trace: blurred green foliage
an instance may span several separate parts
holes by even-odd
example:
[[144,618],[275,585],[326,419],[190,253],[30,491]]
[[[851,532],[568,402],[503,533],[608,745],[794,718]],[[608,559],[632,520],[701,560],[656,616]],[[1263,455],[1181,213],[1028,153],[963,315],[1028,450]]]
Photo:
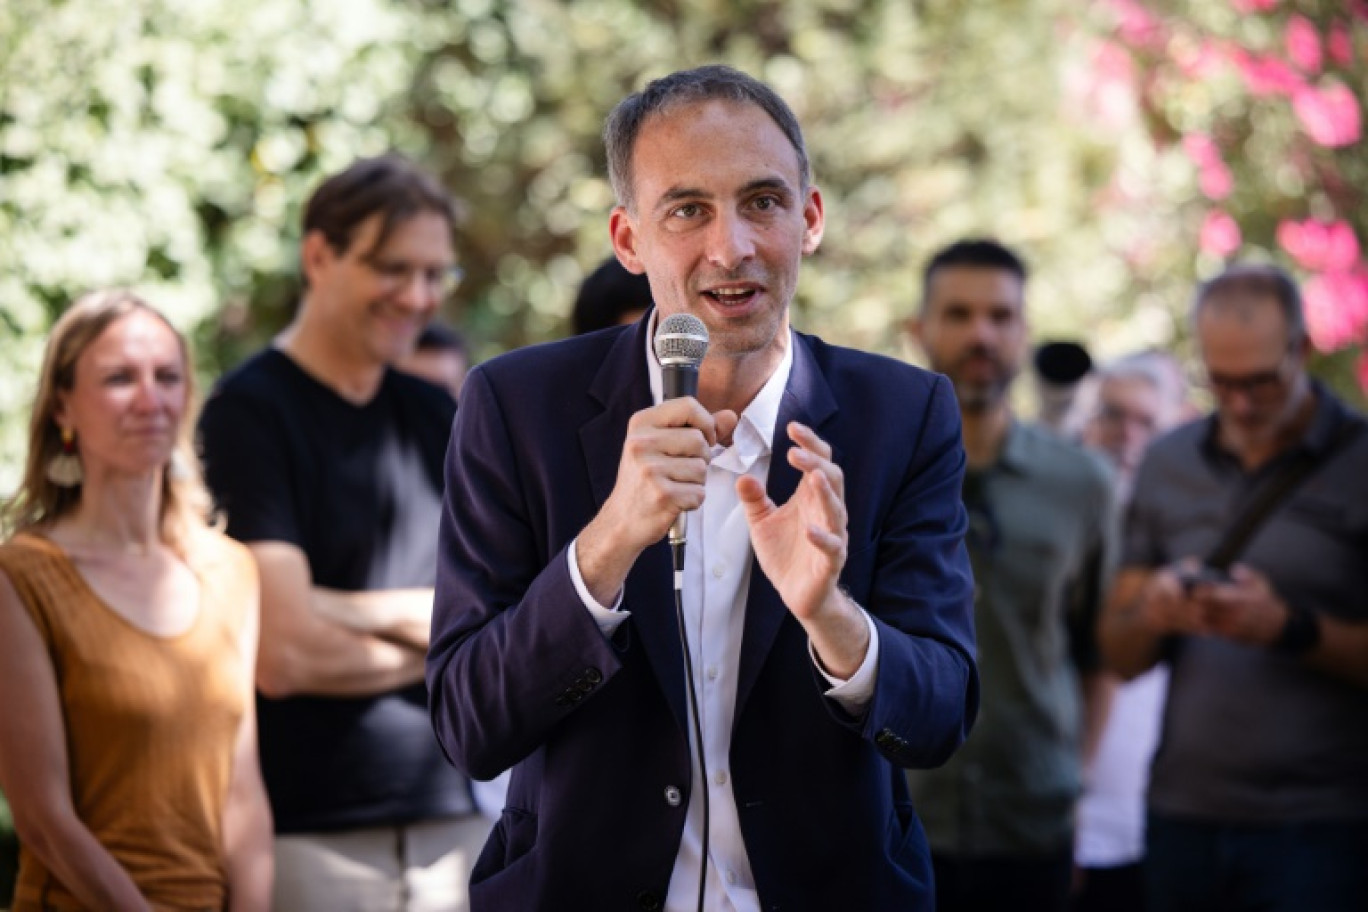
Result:
[[[1183,345],[1182,311],[1194,276],[1220,265],[1196,250],[1205,208],[1191,163],[1173,142],[1180,130],[1242,122],[1248,174],[1238,199],[1251,220],[1277,218],[1298,190],[1275,176],[1285,122],[1222,86],[1189,85],[1160,104],[1133,87],[1100,94],[1095,55],[1118,25],[1106,7],[1058,0],[576,0],[234,0],[6,0],[0,7],[0,360],[0,491],[12,486],[42,340],[53,316],[81,289],[112,284],[134,284],[195,337],[206,381],[260,345],[289,320],[298,289],[295,265],[298,209],[316,181],[358,157],[395,147],[437,171],[467,204],[457,250],[468,277],[444,314],[469,332],[479,357],[564,333],[578,280],[610,252],[605,218],[612,206],[599,135],[605,113],[625,94],[670,70],[706,62],[728,62],[769,81],[791,102],[805,126],[829,219],[826,241],[806,269],[795,308],[797,326],[840,342],[907,356],[898,326],[917,301],[918,269],[933,248],[965,234],[991,234],[1019,247],[1032,264],[1031,317],[1037,336],[1082,338],[1099,355],[1145,345]],[[1223,6],[1203,28],[1242,30],[1241,18]],[[1176,19],[1212,6],[1194,1],[1164,5]],[[1271,228],[1249,233],[1272,257]]]

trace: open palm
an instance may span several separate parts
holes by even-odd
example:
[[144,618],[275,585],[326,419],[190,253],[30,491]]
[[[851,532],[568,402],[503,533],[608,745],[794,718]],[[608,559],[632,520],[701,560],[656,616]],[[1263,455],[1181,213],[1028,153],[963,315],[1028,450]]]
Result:
[[756,559],[790,611],[800,620],[812,619],[831,598],[846,557],[847,536],[842,473],[830,460],[830,447],[809,429],[795,422],[787,429],[796,446],[787,454],[790,462],[804,477],[789,501],[778,507],[767,495],[757,479],[745,476],[737,481],[737,493],[744,506]]

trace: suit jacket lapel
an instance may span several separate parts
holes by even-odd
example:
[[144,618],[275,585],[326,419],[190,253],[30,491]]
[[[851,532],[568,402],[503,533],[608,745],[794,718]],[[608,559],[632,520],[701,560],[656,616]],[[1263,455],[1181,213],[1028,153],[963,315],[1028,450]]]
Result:
[[[795,348],[791,374],[782,398],[775,427],[766,493],[778,505],[785,504],[793,494],[802,475],[789,464],[787,454],[793,445],[787,433],[788,422],[797,421],[811,427],[822,437],[822,427],[837,413],[837,403],[825,377],[819,369],[807,338],[796,333],[791,337]],[[790,614],[757,561],[753,560],[740,662],[735,719],[741,719],[742,710],[782,623]],[[839,465],[840,453],[833,443],[833,458]]]
[[[579,429],[580,442],[594,499],[593,512],[600,510],[614,487],[628,422],[634,413],[651,405],[645,350],[649,316],[640,319],[633,330],[620,334],[590,385],[589,393],[604,409]],[[643,551],[625,582],[623,608],[632,612],[631,623],[679,726],[687,737],[683,664],[677,623],[672,600],[673,578],[669,546],[662,540]]]

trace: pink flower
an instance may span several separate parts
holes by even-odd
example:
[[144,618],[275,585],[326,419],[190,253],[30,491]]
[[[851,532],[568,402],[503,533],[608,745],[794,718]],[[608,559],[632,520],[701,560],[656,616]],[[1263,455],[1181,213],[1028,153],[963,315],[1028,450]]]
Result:
[[1286,220],[1280,222],[1276,230],[1277,241],[1302,268],[1315,271],[1346,272],[1352,268],[1358,260],[1360,249],[1353,227],[1345,221],[1323,222],[1312,218],[1301,222]]
[[1351,270],[1358,260],[1360,251],[1358,240],[1353,228],[1347,221],[1338,220],[1325,225],[1325,248],[1323,258],[1323,268],[1334,272]]
[[1199,245],[1202,251],[1218,258],[1226,258],[1239,249],[1242,239],[1240,228],[1234,219],[1228,214],[1219,210],[1213,210],[1206,215],[1200,230]]
[[1305,87],[1305,82],[1301,75],[1284,61],[1272,56],[1253,54],[1242,49],[1235,49],[1231,55],[1231,59],[1239,70],[1251,94],[1257,97],[1273,95],[1291,95]]
[[1308,335],[1316,349],[1325,352],[1333,352],[1352,344],[1360,339],[1368,322],[1368,276],[1361,272],[1327,272],[1310,278],[1304,287],[1304,301]]
[[1210,76],[1225,64],[1229,52],[1220,43],[1210,40],[1203,40],[1195,48],[1184,43],[1175,43],[1172,53],[1173,61],[1182,75],[1191,80],[1201,80]]
[[1219,149],[1209,135],[1202,133],[1189,133],[1182,140],[1185,152],[1198,168],[1198,183],[1202,193],[1211,200],[1220,200],[1226,198],[1233,188],[1233,176],[1223,160]]
[[1326,44],[1326,48],[1328,55],[1333,62],[1343,67],[1350,67],[1353,63],[1354,56],[1352,39],[1348,28],[1344,22],[1336,21],[1330,28]]
[[1361,113],[1357,99],[1349,88],[1341,83],[1333,83],[1321,89],[1306,87],[1294,94],[1293,109],[1307,134],[1317,144],[1328,147],[1340,147],[1353,144],[1359,140],[1362,134]]
[[1137,0],[1110,0],[1109,4],[1117,20],[1117,35],[1123,41],[1133,46],[1159,49],[1164,45],[1166,37],[1163,23]]
[[1114,43],[1104,41],[1095,49],[1091,60],[1095,78],[1099,81],[1109,83],[1121,83],[1129,87],[1133,82],[1135,73],[1133,60],[1130,52]]
[[1204,133],[1190,133],[1183,136],[1182,144],[1185,151],[1194,164],[1200,167],[1213,163],[1221,162],[1220,150],[1210,136]]
[[1199,167],[1198,183],[1201,191],[1207,198],[1216,201],[1224,199],[1229,195],[1233,188],[1233,177],[1228,167],[1222,162],[1218,160]]
[[1071,102],[1078,105],[1087,117],[1106,129],[1121,129],[1133,121],[1137,113],[1137,94],[1135,86],[1135,69],[1130,50],[1115,42],[1102,42],[1093,50],[1088,67],[1068,68],[1065,86]]
[[1285,31],[1285,45],[1289,59],[1304,72],[1314,75],[1320,71],[1322,64],[1322,51],[1319,33],[1311,21],[1302,15],[1294,15],[1289,18]]
[[[1319,246],[1307,226],[1314,223],[1305,223],[1289,220],[1282,220],[1276,230],[1276,238],[1281,247],[1303,268],[1313,269],[1319,265]],[[1318,235],[1319,230],[1315,229]]]
[[1253,13],[1270,11],[1277,6],[1278,0],[1230,0],[1231,6],[1237,11],[1243,13]]

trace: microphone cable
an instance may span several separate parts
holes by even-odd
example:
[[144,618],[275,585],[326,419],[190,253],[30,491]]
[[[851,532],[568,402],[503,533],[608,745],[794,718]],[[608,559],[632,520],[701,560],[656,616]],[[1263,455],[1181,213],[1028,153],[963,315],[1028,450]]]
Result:
[[698,699],[682,601],[684,566],[685,539],[682,531],[684,514],[680,514],[680,520],[671,529],[669,540],[672,555],[674,599],[687,685],[687,693],[695,743],[697,764],[699,769],[702,804],[702,823],[698,903],[698,912],[705,912],[705,901],[708,864],[710,821],[710,805],[708,776]]
[[[704,912],[710,833],[710,801],[708,776],[699,703],[682,601],[685,546],[687,534],[687,513],[681,512],[670,526],[668,537],[672,554],[675,606],[687,685],[687,692],[702,793],[702,824],[698,908],[698,912]],[[689,313],[675,313],[662,319],[656,329],[652,346],[661,369],[661,391],[663,400],[697,395],[699,368],[707,352],[710,334],[702,320]]]

